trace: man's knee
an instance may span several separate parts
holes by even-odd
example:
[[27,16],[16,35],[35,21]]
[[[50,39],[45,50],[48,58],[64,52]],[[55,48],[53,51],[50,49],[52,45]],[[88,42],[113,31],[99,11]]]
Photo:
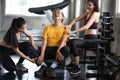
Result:
[[64,47],[60,50],[62,54],[66,57],[69,56],[70,52],[70,48],[67,46]]

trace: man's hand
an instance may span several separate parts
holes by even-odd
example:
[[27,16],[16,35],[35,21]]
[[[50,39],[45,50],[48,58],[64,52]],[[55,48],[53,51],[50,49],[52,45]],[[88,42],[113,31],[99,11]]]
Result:
[[64,60],[64,57],[60,51],[57,51],[57,53],[56,58],[60,61]]
[[40,55],[37,61],[38,64],[41,64],[43,62],[44,58],[44,57]]

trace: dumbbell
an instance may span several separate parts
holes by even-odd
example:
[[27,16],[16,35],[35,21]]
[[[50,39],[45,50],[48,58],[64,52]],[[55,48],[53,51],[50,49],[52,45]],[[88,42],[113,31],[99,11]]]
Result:
[[107,37],[101,36],[102,41],[103,40],[114,41],[114,37]]
[[111,30],[108,30],[100,28],[99,29],[98,31],[100,32],[104,32],[113,33],[115,31]]

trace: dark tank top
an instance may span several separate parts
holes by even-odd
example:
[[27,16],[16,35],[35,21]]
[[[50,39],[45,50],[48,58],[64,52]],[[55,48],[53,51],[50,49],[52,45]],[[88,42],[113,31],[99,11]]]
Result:
[[[88,28],[91,29],[97,29],[98,23],[99,22],[93,22],[93,24]],[[86,25],[90,18],[86,19],[84,21],[84,25]]]

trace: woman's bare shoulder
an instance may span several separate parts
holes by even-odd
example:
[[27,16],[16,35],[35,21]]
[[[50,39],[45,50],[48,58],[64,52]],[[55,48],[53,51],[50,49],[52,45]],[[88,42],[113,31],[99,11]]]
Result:
[[94,15],[100,16],[100,12],[93,12],[93,16]]

